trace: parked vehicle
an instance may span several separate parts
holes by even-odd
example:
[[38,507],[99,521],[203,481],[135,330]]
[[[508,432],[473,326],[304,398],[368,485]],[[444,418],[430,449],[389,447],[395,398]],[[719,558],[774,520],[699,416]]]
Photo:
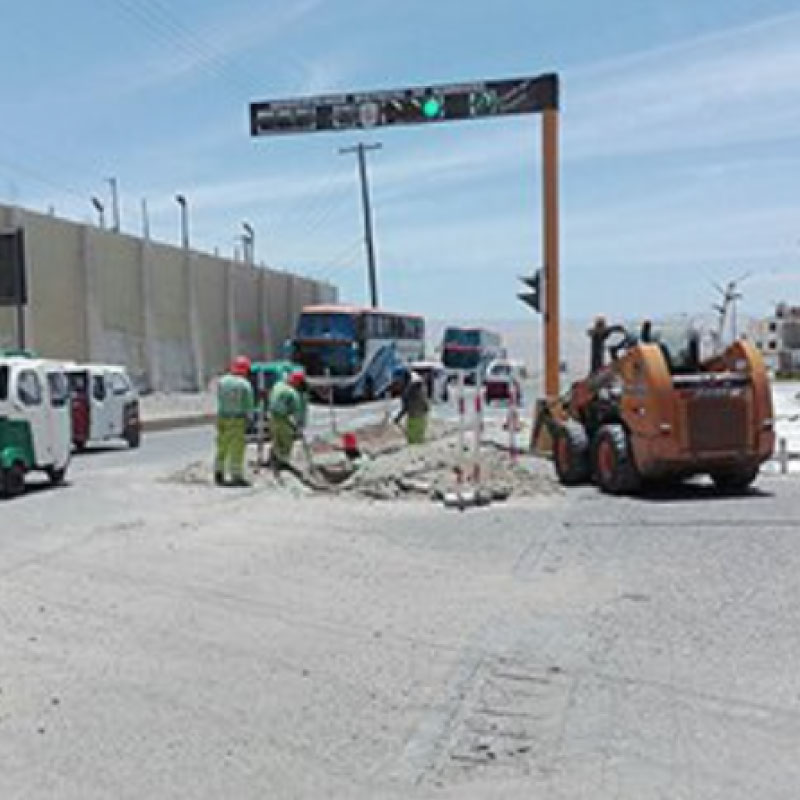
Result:
[[45,472],[54,485],[63,482],[69,464],[71,451],[69,390],[66,375],[61,365],[25,354],[0,355],[0,496],[11,497],[21,494],[25,489],[25,474],[34,471]]
[[486,402],[491,402],[495,400],[510,400],[513,387],[517,403],[522,404],[522,390],[521,383],[523,371],[522,365],[517,362],[505,359],[495,359],[488,367],[485,379]]
[[131,449],[139,447],[141,440],[141,426],[138,394],[124,367],[98,364],[71,364],[66,369],[71,397],[72,417],[72,442],[79,451],[90,445],[117,439],[125,440]]
[[[288,360],[279,360],[266,362],[252,362],[249,378],[253,389],[257,407],[261,409],[263,414],[265,429],[268,434],[267,425],[269,396],[274,385],[284,379],[291,373],[295,371],[303,371],[303,366]],[[249,416],[247,428],[248,434],[256,433],[258,424],[258,409]]]
[[410,364],[410,369],[421,377],[426,385],[428,396],[433,402],[447,402],[449,397],[448,382],[448,377],[447,372],[441,363],[433,361],[417,361]]
[[381,309],[361,308],[346,306],[309,306],[304,308],[298,321],[295,336],[290,346],[292,359],[304,366],[312,392],[324,400],[332,391],[336,402],[370,401],[391,393],[393,381],[398,367],[424,356],[424,321],[420,316],[385,311]]

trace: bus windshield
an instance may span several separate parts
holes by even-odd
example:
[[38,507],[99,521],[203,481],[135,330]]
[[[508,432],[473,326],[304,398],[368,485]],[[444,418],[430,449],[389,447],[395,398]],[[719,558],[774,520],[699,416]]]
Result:
[[335,313],[303,313],[300,317],[297,327],[296,338],[301,339],[335,339],[352,341],[357,338],[356,321],[353,314]]
[[468,329],[448,328],[445,333],[444,340],[445,345],[453,345],[469,347],[478,347],[480,343],[480,330]]

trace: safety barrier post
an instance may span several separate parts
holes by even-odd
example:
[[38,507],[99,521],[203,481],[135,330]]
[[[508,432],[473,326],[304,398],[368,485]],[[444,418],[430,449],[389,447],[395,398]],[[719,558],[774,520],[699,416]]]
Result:
[[474,441],[472,471],[472,481],[476,489],[480,486],[481,478],[480,453],[481,437],[483,426],[482,383],[480,375],[476,373],[475,382],[474,415]]
[[510,458],[513,465],[517,462],[516,434],[519,416],[518,415],[518,388],[513,379],[510,385],[508,414],[507,419],[507,424],[509,432],[509,446]]
[[458,434],[458,457],[456,469],[457,477],[457,481],[460,489],[464,479],[465,420],[465,410],[464,377],[463,371],[459,370],[457,374],[457,400],[459,417]]
[[331,433],[336,435],[337,431],[336,418],[334,404],[334,391],[331,382],[331,377],[330,368],[326,368],[325,372],[326,376],[326,382],[328,386],[328,394],[330,418]]

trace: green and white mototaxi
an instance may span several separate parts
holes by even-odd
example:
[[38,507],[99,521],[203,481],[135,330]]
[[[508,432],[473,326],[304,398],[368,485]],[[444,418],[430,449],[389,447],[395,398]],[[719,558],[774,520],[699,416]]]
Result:
[[59,363],[21,354],[0,354],[0,496],[11,497],[24,492],[26,474],[35,470],[46,473],[52,483],[57,484],[63,481],[69,464],[71,451],[71,412],[68,382],[63,368]]

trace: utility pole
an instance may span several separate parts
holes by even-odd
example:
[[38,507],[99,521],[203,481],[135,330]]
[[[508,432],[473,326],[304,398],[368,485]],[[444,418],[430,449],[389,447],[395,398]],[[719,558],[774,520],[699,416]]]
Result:
[[120,214],[118,190],[118,185],[116,177],[110,177],[106,179],[109,184],[111,191],[113,225],[112,230],[118,234],[120,231]]
[[362,205],[364,217],[365,243],[367,258],[371,304],[373,308],[377,308],[379,304],[378,299],[377,274],[373,236],[372,219],[366,163],[366,152],[382,149],[382,143],[367,145],[360,143],[353,147],[339,149],[340,155],[357,153],[362,197]]
[[149,240],[150,236],[150,228],[148,207],[146,198],[142,198],[141,202],[142,226],[143,238]]

